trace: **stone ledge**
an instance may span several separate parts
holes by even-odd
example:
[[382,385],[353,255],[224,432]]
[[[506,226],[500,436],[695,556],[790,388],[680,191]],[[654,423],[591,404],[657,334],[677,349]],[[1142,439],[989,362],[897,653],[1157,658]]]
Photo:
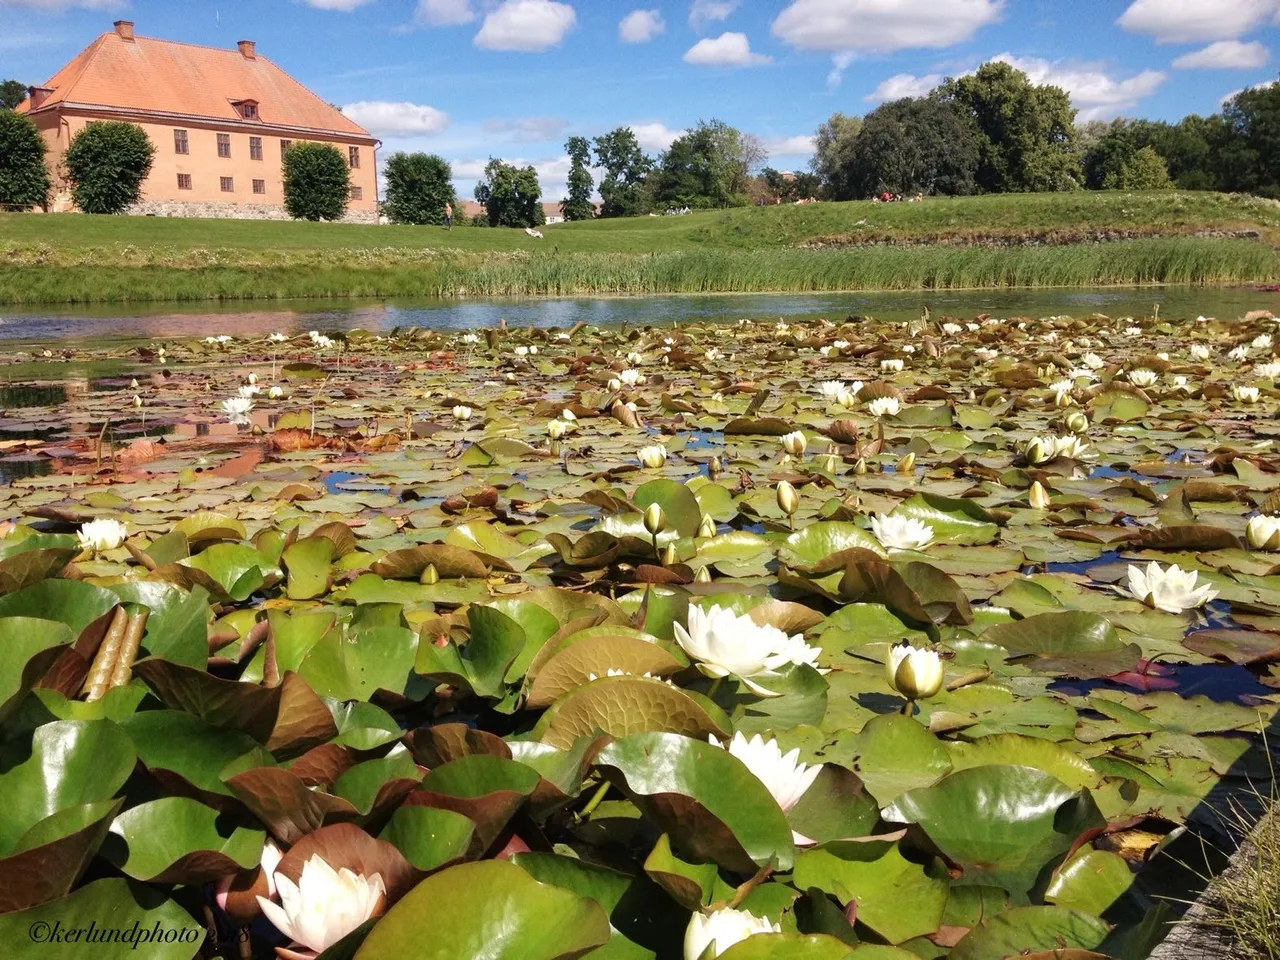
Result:
[[[271,204],[241,204],[206,202],[158,201],[143,201],[126,209],[126,215],[141,216],[217,219],[287,220],[292,219],[283,206]],[[375,224],[379,221],[377,211],[348,211],[339,223]]]

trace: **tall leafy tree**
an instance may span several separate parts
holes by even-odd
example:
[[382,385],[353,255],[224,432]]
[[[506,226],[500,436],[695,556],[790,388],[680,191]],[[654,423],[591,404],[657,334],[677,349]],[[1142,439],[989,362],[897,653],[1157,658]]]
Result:
[[27,97],[27,87],[22,82],[12,79],[0,81],[0,108],[13,110]]
[[34,122],[28,116],[9,110],[0,110],[0,206],[15,206],[23,208],[46,205],[52,185],[50,173],[45,161],[45,143]]
[[1028,192],[1076,189],[1080,184],[1079,158],[1075,148],[1075,111],[1065,90],[1053,85],[1034,85],[1025,73],[1002,61],[983,64],[974,74],[946,80],[934,95],[955,105],[974,127],[980,152],[976,184],[985,192]]
[[590,197],[595,183],[590,172],[591,156],[591,145],[586,138],[578,136],[570,137],[565,145],[566,153],[570,156],[571,165],[567,180],[567,195],[561,203],[561,211],[566,221],[575,221],[591,219],[596,211]]
[[439,156],[430,154],[397,152],[388,158],[384,171],[386,179],[386,195],[382,210],[393,222],[409,224],[440,224],[444,223],[446,203],[456,205],[457,199],[449,163]]
[[885,193],[906,195],[919,193],[930,194],[964,195],[975,192],[975,174],[980,156],[977,137],[970,126],[952,103],[932,98],[906,98],[883,104],[866,116],[855,142],[850,186],[857,197],[870,197]]
[[541,201],[541,190],[536,171],[531,165],[520,168],[491,157],[485,169],[484,179],[475,187],[475,199],[485,207],[489,224],[493,226],[522,227],[537,227],[546,223]]
[[283,182],[286,211],[294,218],[315,221],[340,219],[345,213],[350,192],[350,173],[347,160],[334,146],[318,143],[297,143],[285,152],[283,160]]
[[698,208],[715,208],[746,204],[746,186],[751,164],[758,155],[745,141],[742,133],[721,120],[700,121],[696,127],[675,140],[664,154],[654,175],[653,196],[657,206],[686,206]]
[[1280,83],[1243,90],[1224,105],[1219,126],[1211,135],[1215,141],[1214,160],[1217,171],[1220,189],[1248,192],[1270,197],[1280,197]]
[[810,162],[811,171],[820,179],[827,198],[834,200],[848,200],[854,197],[852,182],[854,145],[863,122],[862,118],[837,112],[817,128],[815,136],[814,154]]
[[64,158],[67,177],[72,187],[72,197],[77,206],[86,213],[119,214],[140,199],[142,186],[151,170],[155,149],[142,127],[124,121],[102,121],[88,124],[72,139]]
[[1173,185],[1166,162],[1162,156],[1151,146],[1144,146],[1134,152],[1133,156],[1122,168],[1117,186],[1121,189],[1145,191],[1167,189],[1171,189]]
[[636,215],[648,212],[651,207],[647,180],[654,168],[654,161],[641,148],[633,130],[628,127],[620,127],[593,140],[597,165],[605,170],[599,189],[602,201],[600,216],[607,218]]

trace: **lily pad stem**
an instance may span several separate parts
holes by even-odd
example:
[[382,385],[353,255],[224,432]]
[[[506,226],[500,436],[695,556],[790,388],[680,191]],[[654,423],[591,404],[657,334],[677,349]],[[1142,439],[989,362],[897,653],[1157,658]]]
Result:
[[588,803],[580,812],[578,816],[578,820],[586,820],[604,798],[610,788],[610,784],[607,780],[602,782]]

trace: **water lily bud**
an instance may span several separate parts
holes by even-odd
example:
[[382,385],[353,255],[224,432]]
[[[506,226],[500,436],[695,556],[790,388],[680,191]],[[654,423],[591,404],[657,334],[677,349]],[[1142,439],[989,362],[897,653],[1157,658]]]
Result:
[[807,439],[802,431],[796,431],[786,435],[781,438],[781,444],[786,453],[792,456],[802,456],[805,452],[807,448]]
[[1036,437],[1027,444],[1025,452],[1027,461],[1032,464],[1040,464],[1051,458],[1051,452],[1047,449],[1045,444],[1041,438]]
[[1054,401],[1054,406],[1058,408],[1065,408],[1073,405],[1074,401],[1070,393],[1065,390],[1059,390],[1055,392]]
[[896,472],[901,473],[909,473],[913,472],[915,464],[915,452],[910,452],[900,459],[896,467]]
[[713,480],[723,473],[723,466],[719,456],[713,456],[708,466],[708,470],[709,474]]
[[1065,424],[1070,431],[1077,434],[1082,434],[1088,431],[1089,425],[1089,420],[1087,415],[1082,411],[1077,410],[1067,415],[1065,419]]
[[696,583],[708,583],[712,582],[712,578],[709,565],[705,565],[698,570],[694,579]]
[[942,687],[944,676],[941,661],[936,651],[916,649],[905,643],[890,648],[886,666],[887,675],[890,685],[900,694],[909,700],[927,699],[937,694]]
[[717,536],[717,528],[715,520],[709,516],[704,515],[701,519],[696,536],[700,538],[708,539]]
[[1050,499],[1049,495],[1043,486],[1039,481],[1034,481],[1030,489],[1029,496],[1030,505],[1034,509],[1039,510],[1043,510],[1048,508],[1050,504]]
[[825,454],[815,459],[814,463],[815,469],[827,473],[833,473],[839,469],[841,461],[839,457],[833,454]]
[[615,392],[621,390],[622,384],[620,380],[616,378],[611,378],[608,382],[607,386],[609,390]]
[[645,528],[651,535],[656,536],[662,532],[665,528],[665,514],[660,504],[656,502],[649,505],[645,510],[643,514],[643,521]]
[[776,487],[776,497],[779,508],[789,517],[795,514],[799,506],[799,495],[794,487],[788,481],[781,481]]
[[130,383],[130,389],[137,390],[139,389],[139,383],[137,379],[133,378]]
[[438,571],[434,563],[428,563],[420,576],[420,583],[428,585],[439,583],[440,577]]
[[1259,515],[1254,517],[1248,522],[1246,530],[1246,538],[1248,543],[1252,548],[1261,550],[1274,551],[1280,550],[1280,517],[1265,515]]
[[140,396],[135,394],[133,398],[133,405],[137,408],[141,408],[143,405],[143,401]]
[[868,467],[865,458],[860,457],[857,461],[854,467],[854,473],[857,475],[864,475],[868,473]]
[[256,373],[250,373],[247,378],[248,384],[252,385],[256,384],[258,379]]
[[674,543],[668,543],[663,553],[662,561],[664,566],[673,566],[680,560],[676,550]]

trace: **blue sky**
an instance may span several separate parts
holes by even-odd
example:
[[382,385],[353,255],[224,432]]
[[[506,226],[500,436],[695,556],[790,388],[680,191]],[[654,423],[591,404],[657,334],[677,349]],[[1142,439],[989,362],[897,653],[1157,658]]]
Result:
[[117,18],[133,19],[139,34],[229,48],[242,38],[384,139],[383,156],[395,149],[427,149],[451,160],[464,197],[489,155],[536,164],[548,199],[560,199],[567,166],[562,143],[570,134],[593,135],[630,124],[653,154],[698,118],[718,117],[763,139],[777,168],[801,168],[808,162],[809,136],[831,112],[864,113],[883,99],[922,93],[944,76],[961,74],[994,57],[1006,58],[1041,80],[1067,87],[1083,119],[1135,115],[1170,119],[1215,111],[1226,94],[1276,78],[1280,43],[1280,0],[500,0],[0,0],[0,76],[41,83]]

